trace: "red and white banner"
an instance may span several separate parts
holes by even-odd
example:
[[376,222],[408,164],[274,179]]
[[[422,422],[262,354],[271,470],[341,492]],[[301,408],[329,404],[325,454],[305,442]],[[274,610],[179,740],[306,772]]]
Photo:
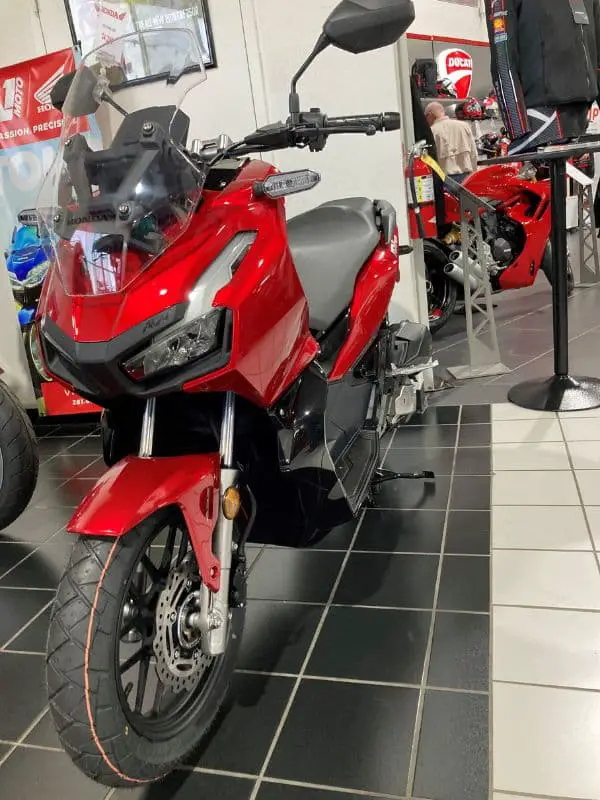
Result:
[[[15,313],[19,318],[26,349],[30,347],[31,337],[26,334],[31,327],[37,306],[36,298],[26,300],[25,295],[31,296],[31,288],[27,293],[16,290],[28,276],[28,271],[47,264],[47,253],[42,244],[35,214],[22,214],[23,210],[35,208],[42,183],[56,155],[61,134],[63,121],[62,114],[51,105],[51,91],[62,76],[75,69],[75,58],[70,48],[38,58],[0,69],[0,267],[8,270],[14,291]],[[94,406],[58,384],[42,382],[33,364],[34,360],[28,357],[36,397],[47,414],[71,414],[98,410]],[[91,129],[86,118],[77,121],[77,130],[86,134]],[[3,365],[8,373],[10,365]]]
[[59,138],[62,125],[62,116],[51,104],[51,91],[61,77],[75,68],[74,56],[72,50],[68,49],[55,53],[0,69],[0,147],[14,147]]

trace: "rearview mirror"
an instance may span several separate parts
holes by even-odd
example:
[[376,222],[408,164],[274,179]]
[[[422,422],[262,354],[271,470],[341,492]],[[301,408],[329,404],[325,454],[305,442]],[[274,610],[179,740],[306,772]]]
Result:
[[[51,92],[51,102],[55,108],[71,117],[87,116],[96,112],[99,105],[95,95],[95,91],[98,81],[96,74],[88,67],[84,66],[77,71],[67,73],[57,81]],[[63,109],[67,96],[76,78],[75,94],[69,97],[68,109]]]
[[395,43],[406,31],[415,19],[415,12],[412,0],[342,0],[329,16],[323,27],[323,34],[328,43],[345,51],[356,54],[379,49]]

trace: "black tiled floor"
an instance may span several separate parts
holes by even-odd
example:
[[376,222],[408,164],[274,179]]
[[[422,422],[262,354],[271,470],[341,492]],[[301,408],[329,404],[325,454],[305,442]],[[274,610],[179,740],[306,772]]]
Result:
[[477,476],[489,475],[491,471],[490,447],[464,447],[457,450],[455,469],[455,475],[462,476]]
[[483,695],[460,694],[448,692],[428,691],[426,695],[414,791],[416,797],[444,798],[442,800],[485,800],[489,795],[488,754],[488,697]]
[[467,614],[437,613],[436,618],[428,681],[429,686],[435,686],[487,692],[489,687],[489,660],[490,650],[489,631],[490,623],[488,614]]
[[250,598],[325,603],[328,599],[341,567],[344,557],[343,553],[336,553],[312,551],[300,551],[266,548],[249,577],[248,595]]
[[438,603],[438,608],[449,610],[462,610],[482,612],[489,612],[489,597],[490,591],[489,572],[490,566],[488,557],[449,556],[444,557]]
[[445,517],[444,511],[388,511],[369,509],[365,514],[353,550],[363,550],[389,552],[407,552],[440,553]]
[[[51,608],[48,608],[27,626],[24,631],[17,636],[10,644],[7,649],[11,651],[21,651],[41,653],[45,653],[47,640],[48,629],[51,612]],[[53,595],[49,593],[46,596],[47,601],[53,599]]]
[[[438,407],[396,434],[385,466],[402,471],[431,469],[438,474],[435,484],[405,481],[385,486],[377,497],[377,508],[365,511],[353,550],[345,565],[332,607],[325,609],[355,534],[356,522],[335,530],[311,551],[251,547],[251,559],[256,558],[250,579],[246,629],[226,713],[203,749],[189,761],[209,772],[181,771],[157,786],[113,793],[112,800],[191,800],[196,797],[249,800],[297,680],[268,673],[299,674],[311,647],[312,654],[258,791],[258,800],[357,800],[378,793],[443,800],[483,800],[488,796],[487,693],[489,646],[489,408],[462,408],[460,426],[458,409]],[[34,547],[45,545],[0,581],[0,647],[21,629],[6,653],[0,649],[0,739],[19,740],[46,706],[43,657],[22,652],[44,652],[50,609],[41,611],[53,598],[52,591],[10,590],[1,586],[54,587],[72,547],[72,538],[62,533],[49,540],[68,520],[74,507],[104,471],[98,436],[80,437],[93,429],[68,427],[69,437],[49,434],[41,442],[42,464],[40,485],[29,510],[0,537],[0,575]],[[15,752],[0,769],[0,796],[18,800],[41,794],[48,800],[105,798],[107,790],[84,779],[61,751],[36,749],[60,747],[50,715],[46,713]],[[428,644],[432,644],[421,729],[415,730],[419,693]],[[441,581],[432,642],[428,642],[441,556]],[[407,786],[411,751],[418,756],[414,786]],[[448,512],[450,481],[456,455],[454,487]],[[277,779],[325,787],[292,786]],[[249,779],[219,774],[225,770]],[[445,529],[445,549],[439,556]]]
[[15,589],[0,589],[0,648],[33,618],[53,597],[52,592],[42,591],[30,591]]
[[491,441],[491,425],[478,424],[472,425],[461,425],[458,444],[459,448],[465,447],[482,446],[489,446]]
[[300,670],[320,619],[323,613],[323,606],[300,605],[288,603],[254,600],[247,605],[246,623],[238,665],[239,669],[297,674]]
[[392,442],[391,449],[418,448],[441,448],[448,447],[453,448],[456,446],[458,429],[456,425],[432,426],[407,426],[398,430]]
[[387,469],[397,472],[409,473],[425,470],[432,471],[437,475],[451,475],[455,451],[454,447],[433,448],[421,449],[415,447],[403,449],[390,449],[383,465]]
[[314,681],[302,681],[267,772],[268,776],[348,789],[402,795],[406,785],[418,695],[418,691],[413,689]]
[[[43,656],[14,654],[1,652],[0,657],[0,739],[8,741],[16,741],[44,708],[46,703],[45,672],[45,662]],[[2,768],[0,768],[0,797],[13,797],[10,793],[1,792],[2,780]]]
[[491,481],[490,476],[456,476],[453,483],[451,503],[452,508],[470,510],[485,510],[490,508]]
[[106,788],[94,783],[73,767],[67,754],[19,747],[9,757],[0,769],[0,797],[10,800],[30,800],[36,797],[42,797],[54,800],[60,798],[77,798],[77,800],[102,800],[106,794]]
[[208,744],[189,759],[189,763],[207,769],[233,772],[255,775],[260,771],[294,684],[294,679],[241,674],[237,673],[234,677],[228,712],[223,717],[212,735]]
[[446,510],[447,506],[450,487],[450,476],[437,476],[435,481],[423,481],[407,480],[383,484],[375,496],[375,504],[376,508],[397,509],[419,509]]
[[71,553],[76,538],[63,532],[59,532],[34,552],[20,564],[14,568],[0,579],[0,586],[39,588],[55,588],[63,573]]
[[48,711],[28,735],[23,742],[26,744],[61,749],[60,741],[53,722],[50,712]]
[[212,800],[248,800],[253,790],[254,781],[211,774],[185,772],[181,771],[169,777],[157,787],[117,790],[110,800],[168,800]]
[[73,514],[71,509],[57,508],[48,509],[31,506],[11,525],[0,532],[0,542],[6,542],[19,541],[41,543],[65,526]]
[[478,423],[491,423],[491,409],[489,405],[484,405],[476,406],[472,405],[470,406],[463,406],[461,412],[461,426],[464,425]]
[[479,533],[490,534],[490,515],[489,510],[456,510],[450,509],[448,516],[447,535],[451,533],[458,535],[463,532],[472,531]]
[[32,550],[32,546],[21,543],[5,542],[0,542],[0,577],[29,555]]
[[432,615],[428,612],[384,610],[336,607],[330,609],[307,668],[307,674],[312,675],[368,681],[395,683],[420,684]]
[[439,406],[437,407],[431,407],[422,415],[415,415],[409,424],[410,427],[449,425],[457,425],[459,417],[460,408],[457,406]]
[[425,609],[432,608],[439,561],[439,556],[419,555],[352,554],[349,559],[333,603],[347,605],[359,605]]

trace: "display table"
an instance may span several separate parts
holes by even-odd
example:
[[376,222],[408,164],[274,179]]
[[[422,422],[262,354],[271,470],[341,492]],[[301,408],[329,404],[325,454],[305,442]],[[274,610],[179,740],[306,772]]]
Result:
[[534,153],[526,153],[487,160],[481,163],[486,165],[541,161],[549,164],[552,187],[552,228],[551,232],[552,260],[553,327],[554,337],[554,375],[546,379],[535,379],[518,384],[509,391],[508,398],[514,404],[527,409],[546,411],[579,411],[600,408],[600,379],[591,377],[578,377],[569,375],[568,296],[567,265],[568,261],[566,219],[567,163],[570,158],[592,152],[600,152],[600,139],[591,141],[540,149]]

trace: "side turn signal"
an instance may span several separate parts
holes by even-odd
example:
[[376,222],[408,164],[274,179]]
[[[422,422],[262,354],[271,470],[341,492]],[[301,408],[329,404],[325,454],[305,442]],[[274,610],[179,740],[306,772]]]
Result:
[[234,487],[229,487],[224,494],[222,503],[223,513],[226,519],[231,520],[235,519],[239,514],[241,507],[241,498],[239,490]]

